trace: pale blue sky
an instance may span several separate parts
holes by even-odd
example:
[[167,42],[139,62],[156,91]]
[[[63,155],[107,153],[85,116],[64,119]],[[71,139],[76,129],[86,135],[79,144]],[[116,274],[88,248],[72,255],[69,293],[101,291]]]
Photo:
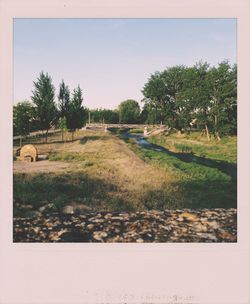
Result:
[[50,73],[58,95],[58,86],[63,78],[72,91],[79,84],[83,90],[84,100],[84,105],[90,108],[102,107],[107,108],[115,108],[122,100],[133,99],[139,101],[143,98],[141,90],[151,74],[158,70],[160,71],[167,67],[180,64],[190,66],[201,60],[206,61],[212,65],[229,58],[231,64],[236,63],[236,19],[14,19],[14,103],[24,100],[30,100],[33,88],[33,82],[38,76],[41,70]]

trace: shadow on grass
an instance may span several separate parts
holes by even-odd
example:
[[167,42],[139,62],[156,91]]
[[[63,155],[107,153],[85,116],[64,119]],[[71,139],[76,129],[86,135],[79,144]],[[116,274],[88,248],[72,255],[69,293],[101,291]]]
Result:
[[38,210],[40,207],[52,202],[54,210],[60,211],[64,206],[73,203],[77,204],[82,204],[89,207],[95,211],[108,211],[117,210],[121,211],[134,210],[134,207],[132,203],[127,201],[125,198],[117,197],[113,194],[120,192],[116,185],[97,179],[92,178],[82,172],[78,173],[69,172],[65,174],[57,175],[50,173],[41,173],[33,175],[23,174],[25,173],[14,174],[13,185],[14,183],[14,216],[21,216],[23,211],[21,206],[31,206],[33,210]]
[[216,181],[209,181],[205,183],[198,181],[181,181],[165,185],[161,188],[156,191],[148,190],[142,200],[143,204],[148,209],[157,209],[161,210],[168,209],[179,209],[184,208],[197,209],[208,208],[206,209],[215,208],[237,208],[237,189],[236,185],[226,181],[214,180]]
[[237,179],[237,164],[232,163],[225,161],[202,157],[195,155],[191,153],[179,153],[173,152],[161,146],[155,145],[156,144],[152,144],[149,146],[144,146],[145,149],[148,149],[159,150],[171,156],[175,157],[184,162],[190,163],[194,163],[216,169],[220,170],[223,173],[229,176],[233,179]]
[[105,137],[103,137],[95,135],[91,135],[87,136],[84,136],[84,137],[80,139],[80,144],[84,144],[89,141],[93,141],[98,140],[100,139],[105,140]]
[[[173,183],[167,183],[161,188],[155,191],[148,190],[143,197],[143,204],[146,208],[151,209],[180,208],[237,208],[237,165],[224,161],[209,159],[197,156],[190,153],[176,153],[156,144],[152,144],[147,141],[140,135],[125,134],[117,135],[126,142],[132,145],[132,149],[143,159],[147,162],[158,165],[162,168],[168,168],[175,167],[180,174],[178,177],[178,181]],[[131,143],[131,137],[135,141]]]
[[[119,137],[128,142],[130,138],[134,138],[139,146],[146,150],[155,152],[164,153],[186,163],[193,163],[212,168],[220,170],[223,173],[235,180],[237,179],[237,164],[231,163],[226,161],[211,159],[212,158],[207,158],[195,155],[192,153],[174,152],[164,147],[149,142],[140,135],[136,134],[130,134],[126,133],[122,135]],[[178,169],[178,165],[177,163],[177,167]]]

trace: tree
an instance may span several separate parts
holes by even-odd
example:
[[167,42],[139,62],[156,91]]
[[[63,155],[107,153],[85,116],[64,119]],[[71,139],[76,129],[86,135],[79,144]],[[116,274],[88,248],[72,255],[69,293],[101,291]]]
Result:
[[99,108],[101,109],[97,109],[87,110],[90,111],[91,121],[97,123],[110,123],[110,124],[119,122],[119,114],[117,110],[105,109]]
[[68,87],[65,84],[63,79],[59,87],[58,104],[58,110],[59,128],[61,129],[62,135],[62,141],[64,141],[64,132],[67,131],[67,127],[68,123],[67,124],[68,118],[70,111],[70,91]]
[[146,124],[153,124],[153,125],[158,123],[162,121],[161,120],[160,113],[156,110],[154,106],[151,105],[151,103],[147,103],[147,101],[144,105],[140,114],[140,122]]
[[157,120],[157,123],[161,123],[163,122],[168,125],[179,129],[183,127],[179,119],[181,115],[182,108],[182,99],[178,98],[180,92],[181,92],[184,80],[183,78],[184,74],[185,68],[184,66],[173,66],[175,67],[168,68],[162,72],[158,71],[151,75],[147,82],[144,86],[142,92],[144,96],[143,102],[149,105],[148,109],[149,108],[154,112],[154,116]]
[[73,135],[76,129],[81,128],[86,120],[86,110],[82,105],[83,99],[82,95],[82,91],[79,84],[77,88],[73,90],[73,95],[71,100],[69,104],[69,107],[67,117],[67,124],[68,128],[72,134],[72,142],[73,140]]
[[59,121],[58,125],[61,130],[62,134],[62,141],[64,141],[64,133],[68,130],[67,125],[67,120],[65,116],[64,117],[60,117],[58,123]]
[[209,65],[205,62],[199,62],[194,66],[185,69],[184,83],[181,91],[179,97],[182,101],[183,111],[183,116],[185,125],[188,126],[193,119],[195,119],[198,126],[202,128],[202,132],[206,133],[208,140],[210,139],[210,126],[211,128],[210,115],[209,117],[211,107],[208,82],[207,76],[209,69]]
[[66,117],[69,106],[70,100],[70,91],[68,87],[65,84],[63,79],[59,87],[59,92],[58,99],[59,103],[58,107],[60,115],[60,117]]
[[40,127],[42,131],[46,130],[46,143],[47,141],[48,131],[52,126],[55,122],[57,117],[57,113],[56,106],[54,101],[55,91],[54,87],[52,84],[52,80],[48,73],[45,74],[41,72],[36,82],[33,82],[35,88],[33,92],[32,100],[35,105],[36,115],[38,119]]
[[220,136],[226,134],[234,133],[237,126],[237,70],[236,65],[232,67],[229,65],[228,61],[224,61],[219,63],[218,67],[213,67],[208,73],[209,88],[211,103],[211,109],[210,113],[213,124],[213,131],[216,138],[220,140]]
[[140,107],[137,101],[131,99],[121,102],[118,108],[119,114],[119,122],[122,123],[129,123],[127,124],[139,123],[140,117]]
[[20,148],[22,145],[22,136],[24,136],[30,134],[32,121],[34,120],[34,109],[33,105],[29,102],[27,101],[23,101],[25,102],[19,102],[13,109],[13,128],[14,134],[19,135],[20,135]]
[[166,112],[168,109],[170,114],[171,110],[171,99],[167,105],[167,92],[166,85],[161,73],[157,71],[152,75],[150,77],[147,82],[144,86],[142,90],[144,97],[143,101],[148,109],[150,108],[152,110],[148,113],[154,112],[154,117],[153,119],[155,123],[159,123],[164,121],[166,116]]
[[237,68],[235,64],[232,68],[227,61],[223,61],[216,67],[209,67],[209,64],[202,61],[191,67],[179,66],[170,67],[161,72],[158,71],[151,75],[147,82],[144,86],[142,92],[144,96],[143,102],[144,102],[143,110],[141,114],[143,121],[148,122],[162,122],[179,130],[187,130],[190,126],[190,122],[195,119],[197,125],[207,135],[208,140],[212,131],[219,140],[221,135],[228,134],[236,134],[237,128]]

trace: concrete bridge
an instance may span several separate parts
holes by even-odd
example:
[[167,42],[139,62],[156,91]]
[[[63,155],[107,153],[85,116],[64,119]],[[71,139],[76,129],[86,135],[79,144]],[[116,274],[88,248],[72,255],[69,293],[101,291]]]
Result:
[[134,129],[144,129],[145,127],[150,128],[164,128],[167,126],[159,124],[158,125],[140,124],[123,124],[121,123],[117,124],[113,124],[91,123],[87,123],[86,126],[86,128],[103,128],[106,126],[109,128]]

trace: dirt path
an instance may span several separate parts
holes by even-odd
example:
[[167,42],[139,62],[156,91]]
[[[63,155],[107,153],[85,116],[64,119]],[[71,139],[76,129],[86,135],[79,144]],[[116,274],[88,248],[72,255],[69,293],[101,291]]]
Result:
[[54,161],[45,160],[41,160],[41,161],[34,162],[30,163],[31,162],[14,161],[13,167],[14,173],[37,173],[44,172],[42,173],[53,172],[59,172],[69,168],[72,167],[70,163]]

